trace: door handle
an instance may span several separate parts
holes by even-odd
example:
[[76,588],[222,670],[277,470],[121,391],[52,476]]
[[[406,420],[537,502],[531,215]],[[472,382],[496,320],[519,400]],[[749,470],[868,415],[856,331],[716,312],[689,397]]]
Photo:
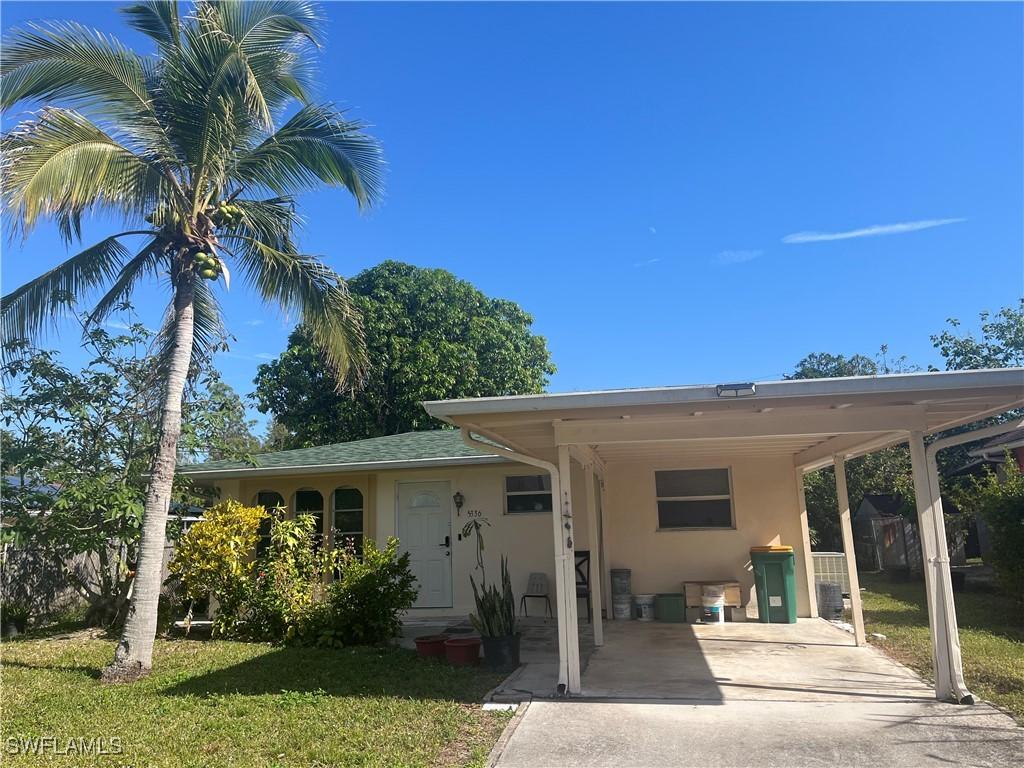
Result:
[[450,545],[450,535],[446,536],[444,542],[439,546],[447,547],[451,546]]

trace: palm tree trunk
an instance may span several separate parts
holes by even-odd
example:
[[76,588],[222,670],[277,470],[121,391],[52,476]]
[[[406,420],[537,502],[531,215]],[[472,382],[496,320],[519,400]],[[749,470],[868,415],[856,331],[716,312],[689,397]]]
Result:
[[130,682],[148,674],[152,665],[152,657],[157,625],[163,556],[166,538],[166,525],[176,465],[177,446],[181,430],[181,404],[191,359],[194,330],[193,276],[189,270],[182,270],[175,281],[173,343],[163,395],[159,441],[153,463],[145,504],[136,572],[125,625],[112,664],[103,670],[104,682]]

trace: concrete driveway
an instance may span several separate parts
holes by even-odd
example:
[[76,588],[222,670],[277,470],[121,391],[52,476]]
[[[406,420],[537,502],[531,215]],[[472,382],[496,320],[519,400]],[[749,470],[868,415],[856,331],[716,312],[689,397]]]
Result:
[[1019,766],[1024,760],[1024,733],[1010,718],[984,704],[968,707],[935,702],[929,685],[875,649],[854,647],[849,635],[818,619],[791,625],[730,624],[718,626],[611,623],[606,626],[606,645],[593,651],[583,675],[583,698],[568,700],[533,700],[513,723],[495,763],[502,768],[550,766],[638,766],[846,766]]

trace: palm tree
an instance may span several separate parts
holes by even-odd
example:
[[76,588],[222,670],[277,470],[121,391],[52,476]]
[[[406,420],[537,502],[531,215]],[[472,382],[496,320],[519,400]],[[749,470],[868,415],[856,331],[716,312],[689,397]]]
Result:
[[100,324],[146,278],[162,278],[171,300],[159,337],[163,368],[159,442],[148,487],[136,576],[127,621],[105,680],[129,682],[151,669],[165,532],[180,431],[182,394],[194,355],[207,355],[223,328],[215,289],[220,278],[228,289],[230,264],[264,301],[298,313],[339,382],[357,380],[364,361],[361,323],[342,279],[317,258],[300,252],[294,239],[299,222],[292,195],[322,184],[346,188],[362,209],[376,202],[382,191],[383,162],[378,143],[332,105],[313,102],[309,89],[321,18],[317,6],[300,0],[197,2],[186,16],[172,0],[152,0],[123,8],[128,24],[154,41],[156,54],[140,56],[113,38],[72,22],[32,25],[11,32],[0,56],[0,104],[5,110],[19,104],[43,107],[2,136],[2,204],[13,234],[27,235],[41,218],[53,219],[67,242],[80,239],[82,216],[100,210],[124,221],[124,228],[0,299],[0,330],[4,344],[34,335],[88,294],[105,290],[87,319]]

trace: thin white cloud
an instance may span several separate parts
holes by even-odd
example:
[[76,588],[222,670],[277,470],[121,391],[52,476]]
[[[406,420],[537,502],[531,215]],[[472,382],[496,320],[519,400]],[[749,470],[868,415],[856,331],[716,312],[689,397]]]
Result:
[[716,259],[719,264],[734,264],[747,262],[755,259],[763,255],[763,250],[725,250],[717,254]]
[[262,325],[265,320],[257,318],[243,321],[243,325],[254,327]]
[[218,353],[224,356],[230,358],[252,362],[259,361],[275,360],[275,355],[267,353],[263,353],[249,354],[228,350]]
[[934,219],[905,222],[883,225],[874,225],[849,231],[829,233],[806,231],[789,234],[782,238],[782,243],[793,244],[832,241],[875,236],[880,236],[906,233],[963,222],[965,218],[948,218],[944,219]]
[[661,261],[661,258],[653,258],[642,261],[633,263],[632,265],[634,268],[638,268],[652,265]]

